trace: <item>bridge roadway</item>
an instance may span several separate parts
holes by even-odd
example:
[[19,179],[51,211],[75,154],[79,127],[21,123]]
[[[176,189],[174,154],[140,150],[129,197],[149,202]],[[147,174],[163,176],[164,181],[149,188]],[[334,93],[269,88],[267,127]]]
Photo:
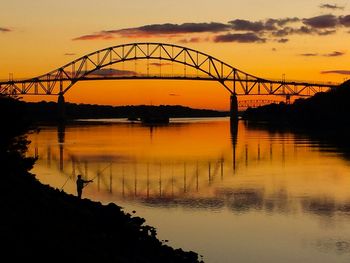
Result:
[[[217,81],[229,92],[231,103],[231,115],[237,117],[238,108],[237,95],[281,95],[289,97],[292,96],[311,96],[319,92],[327,91],[335,88],[340,85],[336,83],[327,83],[300,81],[270,80],[258,77],[240,70],[214,57],[199,51],[178,45],[159,43],[130,43],[106,48],[90,53],[46,74],[37,77],[26,79],[12,79],[5,81],[0,81],[0,94],[15,95],[54,95],[58,96],[59,108],[63,108],[64,102],[64,94],[70,90],[74,84],[80,81],[120,80],[151,79],[185,80],[202,81]],[[183,67],[183,74],[153,74],[149,72],[150,60],[156,61],[158,68],[164,62],[172,65],[176,64]],[[128,71],[112,69],[111,66],[120,63],[140,60],[147,62],[147,74],[140,74],[135,71]],[[194,70],[197,74],[187,74],[190,70]]]

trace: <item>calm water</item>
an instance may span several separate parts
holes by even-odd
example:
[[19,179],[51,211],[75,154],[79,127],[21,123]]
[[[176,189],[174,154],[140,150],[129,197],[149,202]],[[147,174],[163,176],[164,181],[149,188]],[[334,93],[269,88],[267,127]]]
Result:
[[58,129],[54,127],[43,127],[39,133],[31,134],[29,138],[32,142],[28,155],[40,157],[33,170],[41,182],[75,195],[75,179],[78,174],[95,181],[84,189],[83,197],[107,203],[114,202],[123,207],[125,211],[145,218],[147,224],[157,228],[159,238],[174,247],[198,252],[207,263],[245,262],[288,262],[308,263],[313,262],[350,262],[350,163],[338,149],[329,144],[323,146],[316,140],[312,140],[307,137],[290,133],[271,133],[263,129],[252,128],[240,121],[236,130],[231,128],[229,118],[214,119],[187,119],[171,120],[171,125],[150,128],[120,120],[112,120],[109,125],[90,125],[72,126]]

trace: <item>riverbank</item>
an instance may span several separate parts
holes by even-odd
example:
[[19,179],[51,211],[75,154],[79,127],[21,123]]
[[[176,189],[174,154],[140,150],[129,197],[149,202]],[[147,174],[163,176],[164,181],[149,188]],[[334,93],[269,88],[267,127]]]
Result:
[[29,123],[25,123],[22,116],[23,110],[22,105],[19,101],[0,97],[0,111],[9,112],[13,114],[3,114],[0,119],[3,128],[0,132],[0,160],[1,168],[0,201],[1,217],[0,232],[2,240],[2,257],[11,262],[22,261],[67,261],[71,260],[81,262],[85,261],[106,262],[182,262],[195,263],[199,262],[198,255],[194,252],[186,252],[181,249],[174,249],[157,239],[156,229],[145,224],[145,219],[125,213],[120,207],[113,203],[106,205],[86,199],[79,199],[75,196],[40,183],[30,171],[35,161],[34,159],[24,157],[29,143],[23,135],[27,132]]
[[305,99],[298,99],[292,104],[286,104],[284,103],[267,105],[255,108],[248,108],[242,116],[243,119],[253,122],[266,122],[275,126],[291,127],[293,128],[297,127],[311,129],[343,129],[343,127],[350,127],[350,122],[348,117],[350,113],[350,106],[349,102],[350,96],[350,79],[337,87],[327,92],[320,92],[312,97]]
[[198,262],[198,255],[193,252],[185,252],[180,249],[174,249],[159,241],[156,236],[156,230],[152,227],[145,225],[145,219],[124,213],[120,207],[112,203],[106,205],[86,199],[79,200],[76,196],[70,195],[42,184],[35,179],[34,175],[27,173],[14,173],[7,171],[2,178],[1,188],[2,226],[1,235],[4,241],[3,251],[12,261],[19,260],[63,260],[107,262]]
[[64,105],[64,109],[59,109],[58,104],[54,102],[47,102],[43,101],[38,103],[26,102],[22,102],[25,109],[25,117],[34,121],[57,121],[57,118],[61,120],[62,111],[66,121],[77,119],[115,119],[113,118],[138,119],[148,117],[184,118],[192,117],[225,117],[229,116],[229,111],[222,111],[203,109],[196,109],[184,106],[176,105],[161,105],[157,106],[147,105],[132,105],[120,106],[102,105],[78,104],[66,102]]

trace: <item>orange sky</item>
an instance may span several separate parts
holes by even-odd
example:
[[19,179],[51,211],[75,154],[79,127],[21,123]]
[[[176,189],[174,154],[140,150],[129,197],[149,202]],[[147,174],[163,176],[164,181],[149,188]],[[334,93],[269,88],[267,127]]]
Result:
[[[178,44],[204,52],[246,72],[265,78],[281,79],[284,73],[286,80],[311,80],[343,82],[350,75],[348,47],[350,40],[350,8],[346,0],[332,1],[332,3],[316,0],[297,0],[293,1],[281,0],[261,1],[257,0],[235,1],[227,0],[207,1],[164,1],[156,0],[151,2],[142,0],[130,3],[109,0],[103,1],[78,0],[74,1],[64,0],[60,1],[42,0],[35,1],[15,0],[3,0],[2,5],[3,14],[0,18],[1,62],[0,79],[8,79],[11,73],[14,78],[33,77],[46,73],[86,54],[106,47],[133,42],[158,42]],[[194,107],[220,109],[229,109],[229,93],[216,82],[190,81],[168,81],[164,80],[152,81],[119,81],[79,82],[66,95],[66,101],[74,102],[118,105],[137,104],[180,104]],[[56,97],[24,97],[25,100],[56,100]],[[142,66],[131,62],[127,67],[131,70],[143,71]],[[332,71],[328,74],[321,74],[325,71]],[[169,69],[164,68],[164,74]]]

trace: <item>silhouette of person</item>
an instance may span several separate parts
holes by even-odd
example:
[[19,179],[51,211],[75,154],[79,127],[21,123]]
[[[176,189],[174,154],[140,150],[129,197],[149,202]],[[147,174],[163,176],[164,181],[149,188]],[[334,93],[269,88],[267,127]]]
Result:
[[94,181],[92,180],[85,180],[81,178],[81,175],[78,175],[77,178],[76,182],[77,188],[77,190],[78,198],[81,199],[82,193],[83,188],[89,183]]

